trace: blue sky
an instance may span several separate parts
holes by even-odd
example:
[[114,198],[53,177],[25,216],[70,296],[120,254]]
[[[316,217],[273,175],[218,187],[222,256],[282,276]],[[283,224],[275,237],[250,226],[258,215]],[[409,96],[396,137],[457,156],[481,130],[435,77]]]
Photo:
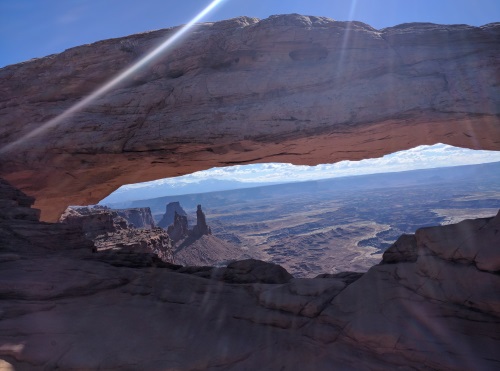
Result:
[[[104,39],[123,36],[139,32],[169,27],[186,23],[211,1],[205,0],[61,0],[0,0],[0,67],[34,58],[60,52],[71,47]],[[274,14],[295,13],[324,16],[339,20],[355,19],[369,24],[376,28],[383,28],[407,22],[464,23],[477,26],[500,20],[500,0],[224,0],[205,20],[210,21],[225,19],[243,15],[264,18]]]

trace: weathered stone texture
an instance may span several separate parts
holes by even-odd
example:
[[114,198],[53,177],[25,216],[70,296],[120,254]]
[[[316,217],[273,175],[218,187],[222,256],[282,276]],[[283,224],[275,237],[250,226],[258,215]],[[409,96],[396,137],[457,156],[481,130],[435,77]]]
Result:
[[[71,207],[67,209],[60,219],[62,225],[71,225],[80,227],[84,231],[86,237],[93,240],[97,251],[110,250],[116,250],[157,254],[161,260],[172,263],[174,261],[171,240],[167,233],[164,229],[155,227],[149,208],[127,209],[116,210],[100,206],[92,207]],[[130,219],[134,224],[130,224],[124,216]],[[147,228],[152,224],[152,227]]]
[[166,211],[162,218],[158,223],[158,226],[162,228],[166,229],[171,225],[174,223],[175,215],[176,213],[182,216],[187,216],[186,212],[184,210],[180,204],[179,202],[171,202],[166,205]]
[[261,20],[244,17],[221,22],[202,24],[184,40],[107,93],[60,124],[32,138],[16,141],[68,109],[175,32],[174,28],[103,41],[70,49],[62,53],[0,69],[1,88],[0,97],[0,175],[36,198],[44,220],[56,220],[68,205],[95,203],[123,184],[180,175],[217,166],[262,162],[290,162],[298,164],[313,164],[374,157],[423,144],[445,143],[463,147],[499,150],[499,77],[500,23],[478,26],[413,23],[378,30],[359,22],[337,22],[327,18],[296,15],[283,15]]

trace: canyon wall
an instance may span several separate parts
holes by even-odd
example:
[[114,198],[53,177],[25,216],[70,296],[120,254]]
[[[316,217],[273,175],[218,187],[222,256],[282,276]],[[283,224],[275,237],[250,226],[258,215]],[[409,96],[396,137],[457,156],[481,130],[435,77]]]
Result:
[[73,48],[61,53],[0,69],[0,176],[36,198],[44,220],[56,220],[68,205],[95,203],[123,184],[181,175],[212,167],[262,162],[288,162],[308,165],[374,157],[424,144],[445,143],[460,147],[500,150],[499,23],[475,27],[464,25],[406,24],[379,30],[359,22],[339,22],[320,17],[285,15],[261,20],[245,17],[200,25],[176,46],[136,71],[130,77],[87,105],[53,125],[55,119],[176,32],[177,28],[149,32]]

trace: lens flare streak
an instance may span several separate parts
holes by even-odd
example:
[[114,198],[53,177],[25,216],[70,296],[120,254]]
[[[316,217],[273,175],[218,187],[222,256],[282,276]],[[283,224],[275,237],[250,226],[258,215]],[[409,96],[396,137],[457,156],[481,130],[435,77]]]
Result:
[[134,64],[120,73],[104,85],[69,108],[61,114],[43,124],[39,127],[26,134],[20,138],[0,149],[0,153],[5,153],[12,149],[24,141],[37,136],[50,129],[55,127],[78,111],[89,105],[94,101],[115,87],[134,73],[172,46],[184,36],[201,20],[225,0],[214,0],[191,20],[165,41]]

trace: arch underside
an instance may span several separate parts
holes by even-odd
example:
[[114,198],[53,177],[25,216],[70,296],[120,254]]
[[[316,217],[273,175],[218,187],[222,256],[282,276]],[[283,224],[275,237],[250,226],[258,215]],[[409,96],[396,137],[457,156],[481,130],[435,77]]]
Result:
[[[442,143],[474,149],[500,150],[499,38],[500,26],[496,24],[480,27],[413,24],[378,30],[357,22],[350,23],[299,16],[284,16],[261,21],[246,18],[201,25],[192,36],[123,83],[57,125],[0,153],[0,176],[36,198],[44,220],[56,220],[67,205],[96,203],[123,184],[176,176],[214,167],[267,162],[286,162],[309,165],[375,157],[424,144]],[[0,69],[3,88],[0,94],[0,149],[62,113],[174,31],[161,30],[69,49],[60,54]]]

